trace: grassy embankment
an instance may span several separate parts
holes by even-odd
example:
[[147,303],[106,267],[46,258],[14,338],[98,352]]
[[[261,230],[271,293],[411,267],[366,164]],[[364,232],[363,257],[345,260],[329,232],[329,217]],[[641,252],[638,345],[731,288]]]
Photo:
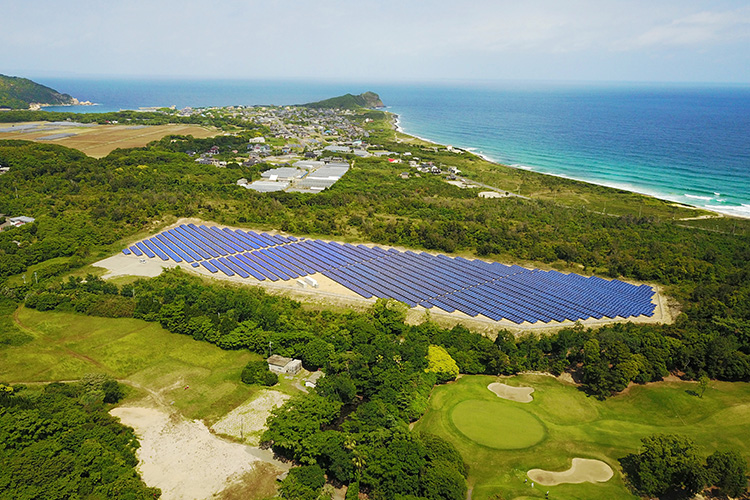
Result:
[[[717,449],[738,449],[746,458],[750,457],[750,444],[744,439],[750,423],[750,384],[712,382],[702,398],[696,396],[697,384],[686,382],[666,382],[633,387],[625,393],[603,401],[588,397],[576,387],[546,376],[523,375],[502,380],[510,385],[534,387],[533,402],[520,403],[502,399],[487,389],[487,385],[498,379],[488,376],[466,376],[454,383],[437,387],[433,393],[428,411],[415,426],[415,430],[434,433],[446,438],[456,445],[469,467],[469,482],[475,500],[493,499],[500,492],[504,498],[544,498],[547,489],[553,499],[601,498],[616,499],[636,498],[626,489],[617,460],[638,449],[642,437],[655,433],[677,433],[693,438],[706,456]],[[615,476],[606,483],[586,483],[531,487],[525,472],[533,468],[560,471],[568,469],[574,457],[600,459],[615,469]],[[466,405],[482,407],[478,413],[467,414]],[[473,441],[467,435],[482,442]]]
[[[8,320],[4,326],[20,339],[13,345],[0,345],[0,380],[11,383],[24,382],[45,382],[77,379],[88,373],[105,373],[141,389],[131,390],[131,400],[146,395],[146,391],[159,394],[161,400],[170,404],[187,418],[202,418],[211,423],[250,398],[259,389],[255,386],[247,386],[240,381],[240,372],[247,362],[261,357],[247,351],[226,351],[210,344],[167,332],[158,324],[135,319],[116,319],[85,316],[71,313],[41,312],[21,307],[14,314],[14,325],[10,320],[10,315],[2,317]],[[295,391],[289,380],[281,378],[279,386],[274,388],[290,393]]]

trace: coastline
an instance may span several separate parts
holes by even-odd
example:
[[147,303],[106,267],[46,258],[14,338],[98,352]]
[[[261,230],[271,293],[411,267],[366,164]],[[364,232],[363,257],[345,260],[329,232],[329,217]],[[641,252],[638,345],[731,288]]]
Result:
[[[532,172],[542,175],[546,175],[609,188],[626,191],[657,199],[664,202],[676,204],[688,208],[713,213],[717,217],[733,217],[741,219],[750,219],[750,204],[740,204],[740,206],[727,206],[723,211],[714,206],[703,206],[669,198],[657,193],[640,190],[636,187],[619,185],[615,183],[598,182],[590,179],[579,178],[566,175],[543,171],[534,166],[517,164],[506,164],[493,158],[472,146],[457,145],[454,146],[497,166]],[[437,146],[445,146],[445,145],[424,137],[407,132],[402,126],[399,114],[389,111],[385,111],[393,117],[392,123],[395,131]],[[709,201],[714,198],[685,194],[684,197]]]

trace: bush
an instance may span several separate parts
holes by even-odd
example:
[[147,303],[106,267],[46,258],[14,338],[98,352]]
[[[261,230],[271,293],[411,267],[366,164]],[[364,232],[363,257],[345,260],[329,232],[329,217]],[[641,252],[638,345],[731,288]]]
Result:
[[287,477],[282,483],[279,489],[282,497],[289,500],[318,500],[322,488],[325,483],[325,478],[324,473],[321,467],[316,464],[311,466],[304,466],[291,469]]
[[442,346],[430,345],[428,348],[428,368],[424,371],[436,373],[438,383],[444,383],[448,381],[455,380],[459,373],[459,368],[455,361]]
[[258,384],[266,386],[274,386],[278,381],[278,375],[269,370],[267,362],[263,361],[251,361],[242,369],[241,378],[242,382],[246,384]]

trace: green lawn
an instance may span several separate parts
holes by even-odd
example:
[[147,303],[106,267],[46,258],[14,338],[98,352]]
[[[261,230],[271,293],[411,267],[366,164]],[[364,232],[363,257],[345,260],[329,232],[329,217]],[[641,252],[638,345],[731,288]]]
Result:
[[126,379],[149,390],[159,392],[165,401],[172,404],[186,416],[192,418],[202,418],[213,421],[248,399],[256,389],[240,382],[240,372],[248,361],[260,357],[247,351],[225,351],[210,344],[165,331],[157,324],[134,319],[116,319],[93,317],[69,313],[45,312],[22,308],[15,313],[22,332],[33,337],[32,341],[19,346],[0,346],[0,382],[40,382],[77,379],[87,373],[107,373],[118,379]]
[[545,437],[545,429],[537,417],[515,405],[509,405],[499,401],[492,401],[473,399],[468,399],[459,403],[452,408],[450,418],[452,424],[458,432],[478,445],[499,449],[519,449],[528,448],[537,444]]
[[[502,380],[511,385],[535,387],[532,403],[518,403],[499,398],[486,387],[497,378],[486,376],[464,376],[456,382],[435,388],[426,414],[415,426],[415,430],[439,434],[455,444],[469,466],[469,483],[473,490],[473,500],[491,499],[499,493],[505,498],[543,498],[548,489],[552,499],[602,498],[615,499],[635,498],[625,487],[620,471],[618,460],[639,447],[641,437],[653,433],[677,433],[689,436],[708,454],[716,449],[736,448],[750,459],[750,445],[746,438],[750,424],[750,384],[713,382],[702,399],[694,395],[697,383],[669,382],[634,387],[627,393],[602,401],[588,397],[574,386],[561,383],[552,377],[525,375]],[[614,477],[606,483],[550,486],[531,488],[524,480],[529,469],[566,470],[574,457],[601,459],[616,471]]]

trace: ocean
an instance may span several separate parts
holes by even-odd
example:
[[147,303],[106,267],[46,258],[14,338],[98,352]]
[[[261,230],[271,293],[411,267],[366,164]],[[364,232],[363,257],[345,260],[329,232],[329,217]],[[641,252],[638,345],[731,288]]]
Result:
[[97,102],[98,106],[46,108],[64,111],[99,112],[155,106],[191,107],[264,104],[287,105],[319,100],[349,92],[356,94],[371,89],[379,94],[389,110],[397,114],[402,131],[436,142],[465,148],[500,163],[534,171],[620,188],[732,215],[750,217],[750,86],[699,86],[695,85],[526,83],[506,82],[422,84],[369,84],[341,82],[204,80],[108,80],[39,78],[39,82],[83,100]]

